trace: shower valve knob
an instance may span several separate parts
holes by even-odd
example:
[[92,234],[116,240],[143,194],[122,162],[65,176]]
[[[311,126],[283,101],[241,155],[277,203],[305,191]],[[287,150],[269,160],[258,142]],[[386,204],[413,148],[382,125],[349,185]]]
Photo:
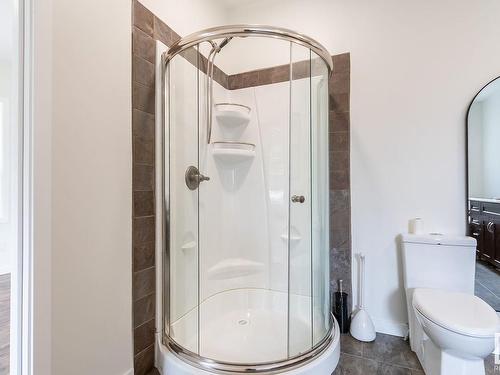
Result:
[[305,197],[301,195],[301,196],[294,195],[291,197],[291,201],[295,203],[304,203],[305,201]]
[[198,188],[200,183],[204,181],[208,181],[211,179],[210,178],[201,174],[198,169],[194,166],[189,166],[185,174],[185,181],[187,186],[190,190],[194,190]]

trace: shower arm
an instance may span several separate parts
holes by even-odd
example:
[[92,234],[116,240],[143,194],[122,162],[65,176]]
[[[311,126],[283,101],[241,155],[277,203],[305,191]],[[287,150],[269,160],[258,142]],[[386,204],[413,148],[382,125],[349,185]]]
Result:
[[219,45],[212,41],[207,41],[211,44],[212,48],[208,56],[207,71],[207,129],[207,144],[210,144],[211,140],[212,124],[212,112],[213,104],[212,106],[213,96],[213,75],[216,55],[220,52],[223,47],[228,44],[232,37],[226,37]]
[[215,45],[210,52],[208,58],[206,87],[207,85],[207,97],[206,101],[207,109],[206,107],[207,123],[207,144],[210,144],[211,139],[212,121],[212,106],[213,84],[213,67],[216,53],[217,49],[217,45]]

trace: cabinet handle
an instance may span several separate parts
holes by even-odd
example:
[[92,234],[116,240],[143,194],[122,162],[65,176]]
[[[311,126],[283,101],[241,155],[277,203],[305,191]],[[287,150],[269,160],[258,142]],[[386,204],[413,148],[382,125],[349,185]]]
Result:
[[472,233],[473,236],[475,236],[479,237],[481,235],[477,232]]
[[494,226],[495,228],[495,223],[491,222],[490,221],[487,225],[487,228],[488,232],[493,234],[495,229]]

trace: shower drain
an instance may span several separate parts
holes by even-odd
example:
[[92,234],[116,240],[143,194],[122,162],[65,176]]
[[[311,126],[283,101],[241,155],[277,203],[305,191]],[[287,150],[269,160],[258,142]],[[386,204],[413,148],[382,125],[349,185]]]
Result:
[[240,319],[238,322],[238,324],[243,326],[248,324],[250,322],[246,319]]

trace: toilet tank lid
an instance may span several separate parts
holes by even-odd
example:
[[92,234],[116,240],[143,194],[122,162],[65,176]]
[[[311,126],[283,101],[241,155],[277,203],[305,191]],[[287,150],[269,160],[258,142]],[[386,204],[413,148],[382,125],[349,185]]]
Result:
[[476,241],[474,238],[465,236],[454,236],[439,234],[429,233],[431,234],[401,234],[403,244],[404,243],[427,244],[437,245],[458,246],[472,247],[476,246]]

